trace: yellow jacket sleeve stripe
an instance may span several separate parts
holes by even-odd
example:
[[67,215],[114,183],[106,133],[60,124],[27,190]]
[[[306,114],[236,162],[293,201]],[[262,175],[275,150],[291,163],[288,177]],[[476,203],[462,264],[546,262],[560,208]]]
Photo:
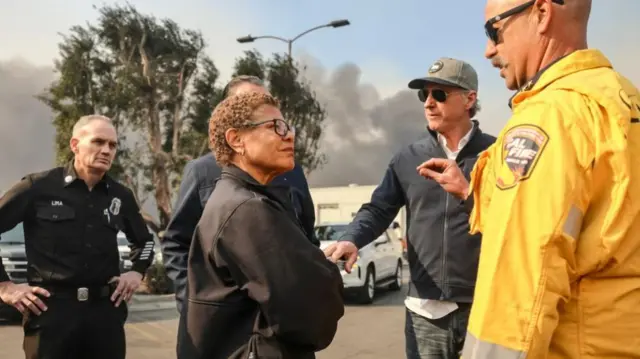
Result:
[[483,341],[478,339],[472,333],[467,333],[465,343],[464,350],[462,356],[463,359],[472,358],[481,358],[504,359],[520,359],[525,358],[525,353],[521,351],[510,349],[496,344]]

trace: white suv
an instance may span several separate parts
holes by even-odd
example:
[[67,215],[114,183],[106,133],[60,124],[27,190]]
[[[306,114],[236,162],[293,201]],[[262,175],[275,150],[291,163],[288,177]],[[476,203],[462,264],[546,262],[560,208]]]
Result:
[[[402,285],[403,262],[402,257],[402,245],[394,230],[390,228],[373,242],[360,249],[358,259],[351,272],[347,273],[344,269],[344,262],[337,262],[341,270],[345,291],[350,292],[354,291],[360,302],[368,304],[372,303],[377,288],[386,287],[392,290],[400,290]],[[349,225],[346,223],[319,224],[315,228],[315,233],[321,244],[321,250],[338,240]]]

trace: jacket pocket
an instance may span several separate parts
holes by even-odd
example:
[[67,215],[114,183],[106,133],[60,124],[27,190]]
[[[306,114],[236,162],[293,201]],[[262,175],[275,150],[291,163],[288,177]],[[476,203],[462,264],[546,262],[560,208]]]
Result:
[[43,206],[36,209],[36,217],[40,220],[44,221],[48,223],[57,223],[71,220],[75,219],[75,211],[73,207],[67,206]]
[[[77,232],[73,228],[76,217],[76,213],[73,207],[65,205],[58,205],[54,206],[47,203],[46,204],[37,206],[35,212],[35,216],[39,227],[38,232],[45,240],[38,242],[37,246],[42,246],[42,250],[50,252],[53,256],[57,256],[57,242],[64,242],[69,243],[77,240],[77,238],[69,234]],[[71,246],[74,248],[77,246]]]
[[[228,302],[222,302],[210,301],[205,298],[188,298],[181,315],[179,332],[178,337],[180,357],[195,357],[199,358],[220,357],[239,359],[246,359],[250,351],[248,346],[254,332],[253,327],[257,304],[248,301]],[[253,356],[261,358],[256,351]]]

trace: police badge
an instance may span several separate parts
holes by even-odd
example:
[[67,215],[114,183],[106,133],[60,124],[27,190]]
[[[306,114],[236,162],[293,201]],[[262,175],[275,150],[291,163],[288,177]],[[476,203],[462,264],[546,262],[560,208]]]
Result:
[[119,198],[115,197],[116,198],[113,198],[109,207],[109,211],[114,215],[118,215],[121,207],[121,201]]

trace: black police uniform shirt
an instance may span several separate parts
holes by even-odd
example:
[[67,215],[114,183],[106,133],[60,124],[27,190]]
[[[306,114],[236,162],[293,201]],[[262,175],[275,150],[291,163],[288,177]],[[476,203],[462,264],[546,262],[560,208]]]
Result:
[[[73,285],[82,286],[105,285],[112,277],[120,275],[120,260],[117,243],[117,233],[123,231],[130,242],[132,269],[144,275],[153,258],[153,238],[142,217],[132,192],[127,188],[106,175],[91,191],[82,179],[77,178],[72,162],[65,167],[59,167],[43,172],[28,175],[0,197],[0,236],[23,221],[27,260],[28,264],[27,275],[28,282],[34,285]],[[0,282],[10,280],[0,260]]]

